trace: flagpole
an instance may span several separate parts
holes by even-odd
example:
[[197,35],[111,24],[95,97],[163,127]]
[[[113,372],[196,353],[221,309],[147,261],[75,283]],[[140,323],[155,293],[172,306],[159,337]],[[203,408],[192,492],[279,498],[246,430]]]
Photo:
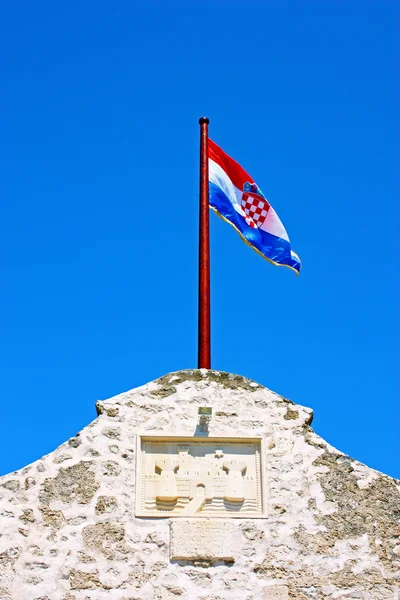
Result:
[[200,129],[200,200],[199,223],[199,283],[198,328],[198,368],[211,369],[210,331],[210,254],[209,231],[209,183],[208,160],[208,128],[209,120],[206,116],[199,119]]

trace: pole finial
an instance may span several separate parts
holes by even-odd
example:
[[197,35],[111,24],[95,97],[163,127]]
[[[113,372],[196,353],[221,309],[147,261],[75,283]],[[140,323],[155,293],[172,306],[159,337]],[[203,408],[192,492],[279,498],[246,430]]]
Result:
[[209,124],[209,118],[207,117],[201,117],[199,120],[199,124],[203,124],[204,123]]

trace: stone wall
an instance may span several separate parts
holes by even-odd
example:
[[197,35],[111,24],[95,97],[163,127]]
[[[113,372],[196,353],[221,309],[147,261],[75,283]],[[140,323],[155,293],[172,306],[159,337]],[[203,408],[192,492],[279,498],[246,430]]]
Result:
[[[312,410],[296,405],[246,378],[215,371],[180,371],[96,405],[99,416],[95,421],[49,455],[19,471],[0,478],[0,600],[148,600],[163,599],[186,600],[334,600],[400,600],[400,495],[398,482],[345,456],[316,435],[311,428]],[[182,545],[194,526],[192,520],[135,518],[135,458],[138,433],[194,436],[198,426],[197,407],[205,405],[214,407],[209,429],[209,436],[263,436],[265,443],[265,464],[267,517],[259,519],[196,520],[195,527],[205,529],[204,540],[215,535],[216,549],[224,529],[217,530],[227,521],[232,552],[223,559],[209,551],[193,560],[170,559],[171,548]]]

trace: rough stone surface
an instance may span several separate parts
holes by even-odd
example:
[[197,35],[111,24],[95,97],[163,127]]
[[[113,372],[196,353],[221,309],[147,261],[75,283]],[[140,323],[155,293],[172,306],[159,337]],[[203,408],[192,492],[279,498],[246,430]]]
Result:
[[[194,370],[174,373],[96,405],[99,418],[53,452],[27,467],[0,479],[0,600],[238,600],[400,600],[400,495],[398,482],[351,459],[329,445],[311,430],[312,411],[287,400],[256,383],[239,376],[213,371]],[[172,521],[172,546],[170,546],[170,519],[135,518],[135,463],[138,432],[148,434],[229,436],[264,437],[267,517],[258,519],[242,518],[227,520],[234,549],[233,560],[226,560],[216,551],[222,540],[216,540],[210,551],[194,552],[186,559],[171,559],[170,550],[183,545],[191,535],[182,518]],[[213,414],[208,431],[199,429],[197,411],[199,406],[213,406]],[[184,530],[179,540],[174,534],[175,523]]]
[[171,519],[171,526],[170,557],[173,560],[200,560],[215,561],[221,560],[228,561],[233,561],[235,557],[234,548],[234,525],[232,520],[220,519]]

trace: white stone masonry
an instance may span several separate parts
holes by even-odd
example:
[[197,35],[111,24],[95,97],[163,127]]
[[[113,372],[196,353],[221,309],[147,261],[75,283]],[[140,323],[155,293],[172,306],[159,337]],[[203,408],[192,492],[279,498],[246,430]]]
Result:
[[[21,470],[0,478],[0,600],[400,600],[400,483],[361,464],[331,447],[311,430],[312,411],[287,400],[256,383],[242,377],[219,371],[179,371],[97,404],[99,418],[53,452]],[[151,456],[140,456],[140,435],[154,440],[163,436],[169,439]],[[244,450],[227,442],[241,438],[262,441],[260,453],[257,444]],[[207,425],[199,423],[198,407],[212,407],[213,414]],[[139,516],[138,506],[150,511],[164,511],[161,518]],[[216,440],[209,444],[192,445],[192,438]]]

